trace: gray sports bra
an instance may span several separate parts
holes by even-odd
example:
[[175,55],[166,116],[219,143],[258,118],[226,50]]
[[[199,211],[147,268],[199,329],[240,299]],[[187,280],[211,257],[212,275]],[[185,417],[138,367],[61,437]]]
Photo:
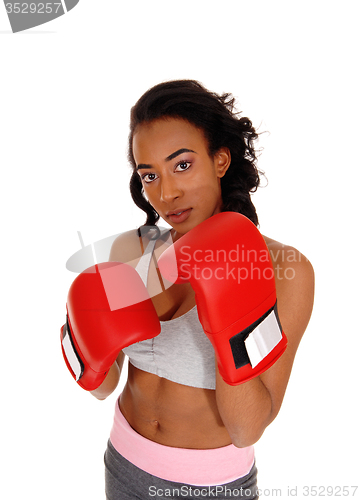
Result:
[[[161,321],[161,333],[153,339],[138,342],[122,350],[129,358],[130,364],[142,370],[177,383],[199,388],[215,389],[216,385],[215,366],[215,357],[213,347],[205,334],[198,318],[196,306],[180,317],[167,321]],[[143,281],[147,285],[149,267],[155,246],[156,240],[151,240],[147,246],[136,268]]]

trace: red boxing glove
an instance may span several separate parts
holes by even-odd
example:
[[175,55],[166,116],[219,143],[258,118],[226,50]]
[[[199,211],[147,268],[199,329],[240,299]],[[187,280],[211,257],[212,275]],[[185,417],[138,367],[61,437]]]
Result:
[[231,385],[237,385],[258,376],[270,367],[283,353],[288,342],[279,322],[276,305],[276,293],[274,272],[269,253],[263,237],[252,222],[243,215],[233,212],[223,212],[209,218],[184,235],[163,253],[158,262],[159,268],[164,277],[172,283],[181,283],[190,282],[195,292],[199,318],[205,332],[214,347],[220,373],[225,382]]
[[158,317],[146,288],[136,270],[129,265],[116,262],[108,262],[93,266],[85,270],[75,279],[70,288],[67,301],[67,322],[61,329],[61,337],[62,349],[65,361],[71,373],[80,386],[86,390],[93,390],[100,386],[119,353],[124,348],[136,342],[152,338],[158,335],[161,329]]

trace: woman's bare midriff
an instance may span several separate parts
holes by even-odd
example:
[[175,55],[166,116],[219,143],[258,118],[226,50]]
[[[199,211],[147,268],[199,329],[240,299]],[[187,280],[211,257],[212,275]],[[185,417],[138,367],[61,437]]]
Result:
[[138,369],[129,363],[128,379],[120,399],[120,409],[128,422],[134,430],[146,438],[163,445],[181,448],[201,449],[218,448],[232,443],[219,415],[215,399],[215,391],[207,389],[194,388],[176,383]]

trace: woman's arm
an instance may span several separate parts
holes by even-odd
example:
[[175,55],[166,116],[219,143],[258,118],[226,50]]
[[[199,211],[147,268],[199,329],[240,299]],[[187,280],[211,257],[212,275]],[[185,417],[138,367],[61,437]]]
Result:
[[295,249],[284,246],[269,239],[267,243],[271,254],[276,277],[276,283],[278,306],[278,311],[281,323],[288,340],[288,345],[286,351],[273,366],[259,376],[243,384],[236,386],[231,386],[225,383],[217,370],[216,400],[221,417],[234,445],[238,447],[244,447],[254,444],[260,437],[268,425],[274,420],[280,409],[284,396],[298,346],[310,319],[314,297],[314,271],[309,261]]
[[105,400],[116,388],[118,384],[123,365],[124,359],[125,354],[121,351],[115,362],[111,367],[105,379],[101,385],[96,389],[90,393],[99,400]]
[[[112,245],[109,257],[109,261],[128,263],[130,265],[135,265],[134,256],[136,257],[140,250],[139,241],[135,230],[123,233],[115,239]],[[125,355],[121,350],[115,362],[111,367],[103,383],[96,389],[90,392],[93,396],[100,400],[105,400],[116,388],[119,382]]]

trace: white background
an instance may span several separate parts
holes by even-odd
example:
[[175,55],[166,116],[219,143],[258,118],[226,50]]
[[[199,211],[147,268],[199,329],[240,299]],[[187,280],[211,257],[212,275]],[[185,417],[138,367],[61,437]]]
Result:
[[270,182],[254,195],[263,234],[299,248],[311,261],[316,271],[316,302],[311,322],[300,347],[282,410],[256,446],[260,488],[264,496],[288,498],[287,487],[299,498],[306,498],[304,486],[342,487],[359,484],[356,448],[358,444],[358,271],[357,222],[358,165],[357,138],[358,134],[357,3],[322,1],[287,2],[269,1],[145,1],[129,2],[84,0],[65,16],[27,32],[12,34],[5,10],[0,5],[0,113],[2,309],[1,316],[1,432],[2,498],[75,499],[104,499],[103,455],[110,430],[117,393],[99,403],[74,383],[62,360],[59,337],[64,318],[67,290],[75,275],[65,269],[65,260],[80,248],[77,231],[81,230],[85,244],[140,225],[145,219],[131,201],[128,189],[130,171],[126,157],[129,109],[151,85],[174,78],[195,78],[214,92],[230,91],[238,98],[238,107],[263,132],[258,145],[264,149],[258,163]]

